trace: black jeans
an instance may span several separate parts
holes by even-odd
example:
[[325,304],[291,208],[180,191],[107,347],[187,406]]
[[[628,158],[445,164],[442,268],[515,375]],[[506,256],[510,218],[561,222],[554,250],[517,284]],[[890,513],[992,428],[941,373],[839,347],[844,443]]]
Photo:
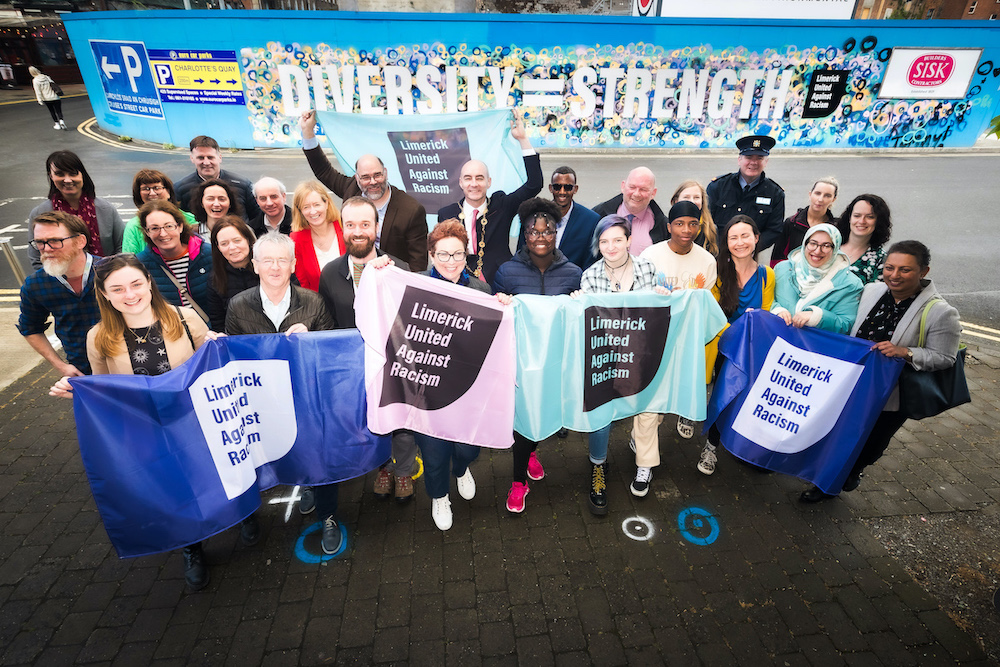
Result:
[[527,468],[530,454],[537,449],[538,442],[532,441],[516,432],[514,434],[513,455],[513,481],[523,483],[527,482]]
[[53,122],[57,122],[64,119],[61,107],[61,98],[54,101],[45,101],[44,103],[48,109],[52,117]]
[[901,411],[883,411],[879,415],[867,440],[852,470],[852,475],[859,473],[866,467],[879,460],[888,446],[893,436],[901,427],[907,418]]

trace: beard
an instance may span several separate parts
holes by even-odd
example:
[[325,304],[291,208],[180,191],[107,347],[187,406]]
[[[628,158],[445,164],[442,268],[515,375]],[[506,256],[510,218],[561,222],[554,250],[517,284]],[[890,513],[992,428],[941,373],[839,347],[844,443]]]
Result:
[[370,201],[376,201],[385,195],[389,187],[388,182],[387,181],[380,184],[376,191],[374,187],[363,189],[362,192],[363,196]]
[[53,258],[49,259],[42,259],[42,265],[43,271],[50,276],[58,278],[66,275],[73,261],[72,259],[60,260]]
[[358,259],[366,259],[371,253],[375,246],[375,241],[374,237],[353,237],[347,240],[347,251],[349,255]]

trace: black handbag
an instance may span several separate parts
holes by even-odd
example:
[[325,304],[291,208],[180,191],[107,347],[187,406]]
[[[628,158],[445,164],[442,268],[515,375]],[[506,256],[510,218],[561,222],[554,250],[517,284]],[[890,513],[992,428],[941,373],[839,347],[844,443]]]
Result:
[[63,89],[49,77],[50,87],[53,93],[60,97],[64,95]]
[[[932,371],[918,371],[908,364],[904,366],[899,381],[900,410],[909,418],[917,420],[937,415],[953,407],[972,402],[964,371],[964,365],[966,354],[966,347],[963,343],[959,348],[954,365],[948,368]],[[926,318],[931,307],[943,299],[933,298],[925,305],[921,317],[917,347],[924,347],[926,340]]]

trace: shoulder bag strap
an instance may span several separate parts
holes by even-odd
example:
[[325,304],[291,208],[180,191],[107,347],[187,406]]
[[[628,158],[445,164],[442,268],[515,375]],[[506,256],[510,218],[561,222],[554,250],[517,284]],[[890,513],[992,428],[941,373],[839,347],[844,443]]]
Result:
[[925,346],[926,338],[926,322],[930,309],[937,303],[944,300],[939,297],[932,297],[925,305],[922,311],[920,322],[917,347],[923,348]]
[[196,349],[194,340],[188,325],[180,309],[180,307],[175,305],[175,309],[178,315],[183,326],[192,348],[193,353]]
[[196,302],[189,292],[168,269],[161,265],[159,268],[171,281],[179,291],[183,295],[188,299],[190,306],[207,324],[210,320],[206,313]]

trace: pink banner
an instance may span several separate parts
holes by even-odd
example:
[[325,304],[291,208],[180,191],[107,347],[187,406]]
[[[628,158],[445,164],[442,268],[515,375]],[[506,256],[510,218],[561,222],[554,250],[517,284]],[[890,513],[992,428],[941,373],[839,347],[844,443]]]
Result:
[[494,448],[508,448],[512,443],[516,363],[512,308],[504,308],[495,297],[438,279],[390,268],[364,271],[355,299],[356,321],[365,343],[365,382],[368,400],[368,426],[371,431],[382,434],[404,428],[446,440]]

